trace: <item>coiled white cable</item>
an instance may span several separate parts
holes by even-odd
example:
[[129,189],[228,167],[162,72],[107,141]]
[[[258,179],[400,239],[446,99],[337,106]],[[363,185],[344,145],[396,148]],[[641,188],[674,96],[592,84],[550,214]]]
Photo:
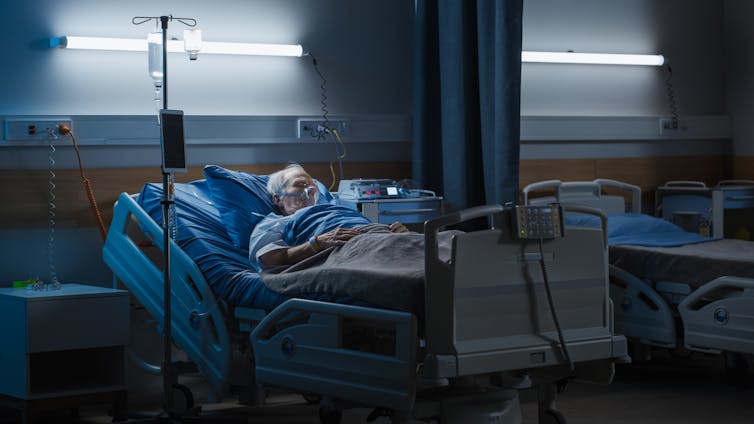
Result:
[[48,153],[49,172],[48,181],[49,190],[48,191],[48,243],[47,247],[49,274],[51,284],[53,289],[60,289],[60,284],[57,277],[55,255],[56,199],[55,191],[56,187],[55,181],[56,175],[54,171],[55,163],[54,155],[56,150],[53,142],[58,139],[53,130],[47,129],[50,149]]

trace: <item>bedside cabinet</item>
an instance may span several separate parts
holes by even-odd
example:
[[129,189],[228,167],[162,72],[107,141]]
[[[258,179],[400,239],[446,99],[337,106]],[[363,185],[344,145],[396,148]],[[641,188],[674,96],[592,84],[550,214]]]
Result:
[[79,284],[62,284],[60,290],[33,290],[26,288],[0,288],[0,376],[0,401],[7,406],[21,410],[26,422],[30,422],[39,410],[55,408],[71,408],[90,403],[112,402],[116,410],[126,409],[126,392],[124,378],[125,347],[129,338],[129,299],[127,291]]
[[713,187],[707,187],[705,183],[693,181],[670,181],[657,188],[655,199],[655,209],[661,211],[661,217],[666,220],[673,221],[673,213],[697,215],[704,225],[698,224],[698,226],[707,227],[708,236],[720,238],[736,238],[751,239],[754,229],[752,222],[754,215],[754,181],[746,180],[723,180]]

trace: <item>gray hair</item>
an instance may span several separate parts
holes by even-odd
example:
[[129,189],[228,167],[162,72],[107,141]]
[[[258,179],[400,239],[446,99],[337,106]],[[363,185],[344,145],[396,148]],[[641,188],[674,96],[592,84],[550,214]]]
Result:
[[284,168],[269,175],[267,186],[268,192],[272,195],[281,193],[286,187],[289,181],[285,180],[285,175],[292,170],[298,170],[306,172],[300,164],[296,163],[291,163]]

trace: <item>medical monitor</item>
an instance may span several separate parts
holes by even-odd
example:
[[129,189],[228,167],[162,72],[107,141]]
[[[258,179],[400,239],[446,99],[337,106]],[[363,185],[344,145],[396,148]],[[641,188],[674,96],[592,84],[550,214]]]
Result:
[[184,114],[182,110],[174,110],[160,109],[161,128],[162,169],[164,173],[183,172],[187,171],[186,161],[183,119]]

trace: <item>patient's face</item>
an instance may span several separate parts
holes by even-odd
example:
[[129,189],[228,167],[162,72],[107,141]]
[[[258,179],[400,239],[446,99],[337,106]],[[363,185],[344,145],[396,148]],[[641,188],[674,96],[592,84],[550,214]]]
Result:
[[285,215],[289,215],[294,213],[298,210],[316,204],[317,189],[311,176],[305,172],[297,170],[292,170],[287,174],[285,179],[287,182],[282,193],[276,196],[276,204]]

